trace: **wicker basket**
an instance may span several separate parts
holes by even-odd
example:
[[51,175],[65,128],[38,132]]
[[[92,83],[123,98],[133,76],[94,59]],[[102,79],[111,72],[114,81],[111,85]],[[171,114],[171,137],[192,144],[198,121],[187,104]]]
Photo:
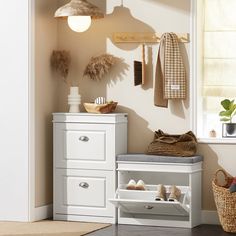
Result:
[[[232,182],[233,178],[227,176],[226,172],[224,170],[220,169],[216,171],[212,184],[214,196],[215,201],[220,221],[221,224],[224,230],[224,231],[234,233],[236,232],[236,193],[230,193],[229,189],[228,188]],[[226,184],[224,186],[220,186],[218,183],[217,176],[221,171],[225,177]]]

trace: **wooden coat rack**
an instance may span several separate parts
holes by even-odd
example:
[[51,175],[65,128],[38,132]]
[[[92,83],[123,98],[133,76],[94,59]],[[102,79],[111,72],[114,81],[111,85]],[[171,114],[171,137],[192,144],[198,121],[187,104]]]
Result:
[[[122,32],[118,33],[114,33],[113,36],[113,41],[116,43],[159,43],[161,38],[161,35],[163,34],[157,33],[143,33],[133,32],[135,33],[127,32]],[[187,33],[177,33],[178,39],[179,37],[179,42],[184,43],[188,43],[189,41],[189,34]]]

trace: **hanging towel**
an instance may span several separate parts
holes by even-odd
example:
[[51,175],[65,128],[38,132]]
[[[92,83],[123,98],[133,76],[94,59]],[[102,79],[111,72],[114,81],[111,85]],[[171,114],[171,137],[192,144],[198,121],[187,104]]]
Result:
[[174,33],[166,33],[162,35],[160,43],[157,61],[156,74],[155,85],[154,98],[154,102],[156,106],[163,107],[168,107],[168,99],[186,99],[186,74],[183,62],[182,55],[181,56],[178,40],[178,36]]

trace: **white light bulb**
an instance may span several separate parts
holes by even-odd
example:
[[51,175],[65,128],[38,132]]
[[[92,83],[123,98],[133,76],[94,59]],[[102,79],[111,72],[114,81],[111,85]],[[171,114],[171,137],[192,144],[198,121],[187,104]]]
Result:
[[91,17],[89,16],[69,16],[68,19],[68,24],[71,29],[76,32],[83,32],[85,31],[90,27],[91,23]]

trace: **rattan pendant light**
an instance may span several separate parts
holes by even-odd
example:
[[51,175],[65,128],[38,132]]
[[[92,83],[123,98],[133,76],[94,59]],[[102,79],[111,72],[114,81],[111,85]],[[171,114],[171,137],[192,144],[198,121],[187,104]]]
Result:
[[89,27],[91,23],[91,19],[99,19],[104,17],[104,15],[100,9],[96,6],[90,3],[85,0],[72,0],[72,1],[65,5],[61,7],[56,11],[54,16],[57,18],[68,18],[68,23],[71,29],[77,32],[82,32],[89,28]]

